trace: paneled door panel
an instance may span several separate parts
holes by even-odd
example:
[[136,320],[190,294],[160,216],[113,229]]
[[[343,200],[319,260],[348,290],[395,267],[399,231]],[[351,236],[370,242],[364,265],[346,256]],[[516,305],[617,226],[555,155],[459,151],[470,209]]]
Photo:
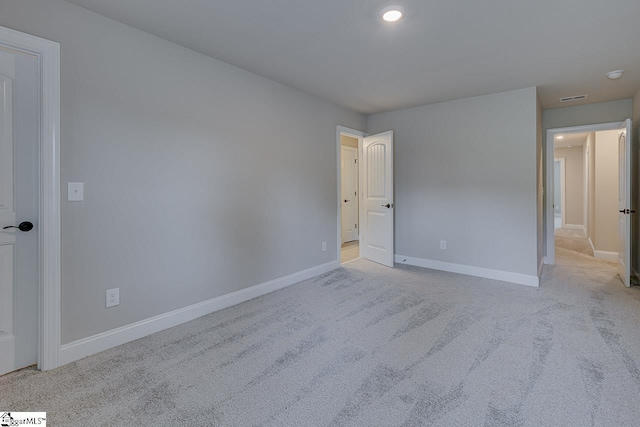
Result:
[[362,201],[361,224],[361,253],[364,258],[392,267],[394,266],[394,210],[393,187],[393,131],[390,131],[364,138],[361,165],[361,191]]
[[15,369],[15,339],[13,327],[14,271],[15,236],[13,231],[2,230],[1,227],[6,225],[15,224],[13,166],[13,79],[0,73],[0,348],[0,375]]
[[627,119],[622,125],[623,130],[620,134],[618,147],[619,161],[619,192],[618,199],[619,221],[618,273],[624,283],[627,287],[631,286],[630,279],[630,259],[631,237],[631,173],[630,169],[631,149],[631,120]]
[[[38,285],[39,277],[38,264],[39,260],[38,249],[39,239],[37,227],[38,211],[39,125],[38,66],[36,58],[0,47],[0,374],[36,364],[38,354]],[[22,229],[13,228],[23,223]]]

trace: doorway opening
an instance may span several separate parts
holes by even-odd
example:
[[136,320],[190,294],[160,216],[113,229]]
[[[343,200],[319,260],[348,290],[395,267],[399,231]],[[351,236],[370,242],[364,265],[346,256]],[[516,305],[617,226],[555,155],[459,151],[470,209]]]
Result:
[[556,264],[610,271],[613,276],[618,275],[626,286],[630,286],[631,213],[630,150],[629,144],[631,127],[630,119],[620,123],[610,123],[549,130],[547,136],[547,185],[550,190],[547,194],[546,225],[547,255],[544,260],[548,264]]
[[[340,263],[342,251],[349,258],[347,251],[351,251],[351,257],[363,258],[390,267],[394,267],[394,218],[393,153],[393,130],[372,135],[368,135],[360,131],[338,126],[336,134],[337,182],[337,256]],[[345,135],[358,141],[357,158],[353,159],[353,151],[346,148],[344,157],[341,141]],[[343,198],[343,174],[347,183],[351,179],[351,183],[345,187]],[[356,191],[352,186],[357,179]],[[356,200],[351,199],[353,191]],[[357,241],[357,251],[354,243],[348,243]],[[347,178],[355,173],[355,178]],[[354,213],[357,208],[357,221]],[[347,243],[343,250],[342,243]],[[357,164],[357,168],[351,166]],[[343,166],[343,156],[345,161]]]
[[339,220],[338,251],[340,263],[345,263],[360,258],[360,229],[359,225],[360,203],[359,174],[359,161],[363,137],[366,135],[362,132],[344,128],[338,128],[338,171],[339,201],[338,205],[339,213]]

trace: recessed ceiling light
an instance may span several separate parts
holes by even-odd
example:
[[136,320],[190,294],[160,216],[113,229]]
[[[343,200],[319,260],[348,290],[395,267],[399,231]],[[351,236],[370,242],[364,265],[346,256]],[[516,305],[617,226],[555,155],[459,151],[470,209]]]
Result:
[[555,137],[558,139],[562,139],[565,137],[563,135],[559,135]]
[[404,12],[403,8],[396,6],[391,6],[381,10],[380,15],[383,20],[387,22],[396,22],[403,18]]
[[623,76],[624,70],[616,70],[614,71],[608,72],[607,75],[608,78],[614,80],[618,79]]

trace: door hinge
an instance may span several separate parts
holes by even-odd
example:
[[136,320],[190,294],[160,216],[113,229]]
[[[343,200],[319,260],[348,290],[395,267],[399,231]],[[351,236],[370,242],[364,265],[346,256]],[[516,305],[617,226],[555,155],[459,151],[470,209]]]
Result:
[[356,223],[355,226],[356,230],[358,227],[358,225]]
[[357,164],[357,160],[359,159],[355,159],[354,162],[355,163]]
[[354,196],[357,196],[357,192],[354,192]]

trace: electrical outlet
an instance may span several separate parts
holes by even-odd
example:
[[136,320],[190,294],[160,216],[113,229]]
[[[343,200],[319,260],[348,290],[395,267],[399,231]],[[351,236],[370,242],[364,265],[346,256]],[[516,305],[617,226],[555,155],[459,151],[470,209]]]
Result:
[[447,246],[447,244],[446,240],[441,240],[440,243],[440,249],[442,250],[446,250]]
[[321,247],[321,248],[323,252],[326,251],[327,247],[326,241],[323,241]]
[[119,288],[114,288],[106,291],[106,308],[107,308],[119,305]]

